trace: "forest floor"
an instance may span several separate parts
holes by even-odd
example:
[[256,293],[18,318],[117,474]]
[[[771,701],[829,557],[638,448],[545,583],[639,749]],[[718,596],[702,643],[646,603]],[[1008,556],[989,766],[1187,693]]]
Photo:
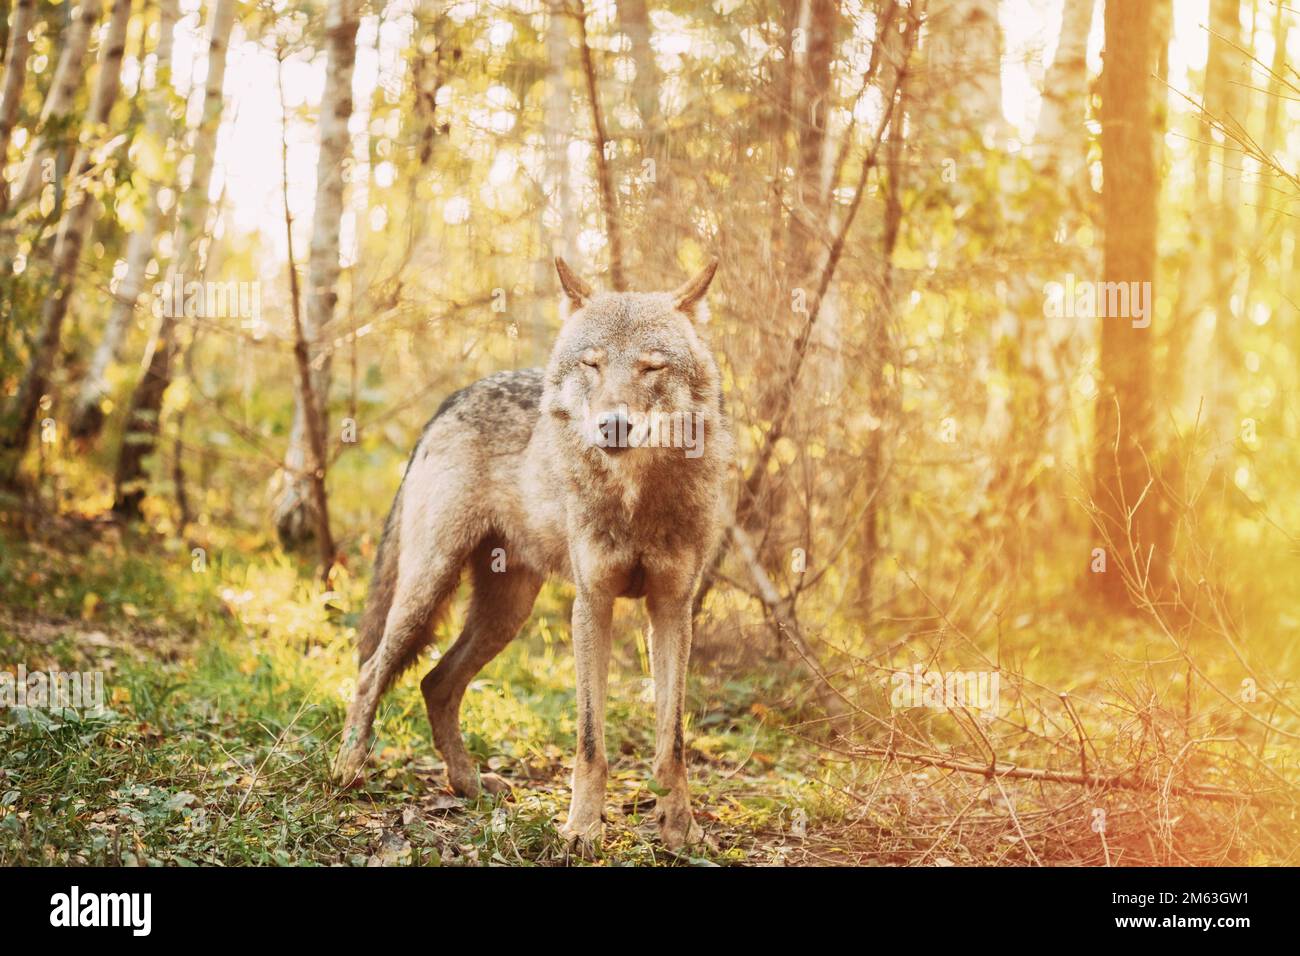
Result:
[[[231,548],[214,557],[153,539],[127,537],[106,521],[9,513],[0,529],[0,660],[9,671],[103,672],[105,705],[101,713],[16,708],[0,718],[0,864],[211,865],[549,864],[571,862],[557,831],[567,807],[573,745],[573,670],[560,599],[544,597],[525,633],[472,684],[461,715],[469,749],[484,765],[513,783],[512,795],[465,801],[452,795],[429,735],[415,672],[407,674],[383,703],[365,786],[340,791],[327,776],[355,672],[352,636],[364,588],[344,572],[340,591],[324,593],[282,555]],[[617,650],[611,681],[608,730],[611,761],[605,864],[800,863],[818,851],[827,862],[844,859],[836,847],[803,835],[835,810],[826,791],[815,783],[817,754],[768,720],[758,682],[696,679],[692,685],[689,763],[697,815],[716,845],[685,856],[667,852],[659,845],[651,817],[653,722],[643,643],[631,635]],[[444,648],[460,622],[454,617],[437,643]]]
[[[524,633],[471,684],[461,714],[468,749],[483,766],[511,781],[513,793],[466,802],[446,789],[444,769],[432,745],[417,682],[434,658],[404,676],[382,703],[364,785],[340,790],[327,775],[357,671],[353,644],[366,578],[337,568],[333,591],[325,592],[300,563],[256,536],[230,536],[201,550],[175,539],[130,533],[99,517],[48,514],[0,500],[0,669],[102,673],[105,705],[101,711],[10,707],[0,710],[0,865],[550,865],[593,862],[604,865],[1190,865],[1294,863],[1300,834],[1286,803],[1271,810],[1174,797],[1164,792],[1095,791],[854,756],[825,737],[824,726],[798,705],[799,674],[778,660],[737,668],[701,657],[693,666],[687,709],[688,762],[696,814],[711,844],[679,855],[662,848],[652,820],[653,713],[641,611],[620,601],[608,710],[609,785],[605,847],[593,861],[571,857],[556,831],[567,809],[574,742],[574,673],[567,636],[568,591],[547,586]],[[1137,631],[1109,637],[1130,656],[1148,655]],[[435,643],[444,650],[461,625],[459,601]],[[1042,763],[1043,754],[1010,752],[1003,759]],[[1045,640],[1027,631],[1021,651],[1031,654]]]

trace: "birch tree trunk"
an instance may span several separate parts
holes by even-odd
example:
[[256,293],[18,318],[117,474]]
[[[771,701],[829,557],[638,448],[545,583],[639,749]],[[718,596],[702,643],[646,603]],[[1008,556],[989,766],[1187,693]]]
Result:
[[[1190,244],[1183,257],[1164,364],[1165,390],[1182,405],[1185,414],[1202,415],[1214,427],[1230,427],[1232,416],[1224,412],[1232,406],[1231,371],[1224,366],[1235,358],[1231,301],[1236,272],[1235,238],[1239,219],[1241,156],[1231,144],[1217,145],[1209,117],[1245,122],[1240,110],[1240,83],[1245,79],[1235,65],[1241,57],[1229,44],[1239,42],[1240,30],[1235,3],[1211,0],[1208,47],[1202,101],[1204,113],[1195,134],[1193,198],[1188,207]],[[1214,344],[1222,353],[1211,372],[1189,385],[1186,367],[1197,318],[1207,306],[1215,308]],[[1213,231],[1200,228],[1202,223],[1215,223]]]
[[998,17],[998,0],[937,0],[926,7],[931,30],[944,39],[945,53],[956,80],[954,91],[960,99],[960,112],[972,125],[962,130],[972,130],[988,144],[997,142],[1006,128],[1002,108],[1001,62],[1003,49],[1003,39]]
[[0,475],[5,481],[12,481],[27,446],[39,406],[47,388],[69,303],[75,285],[77,269],[96,199],[87,193],[86,180],[93,165],[92,155],[120,90],[120,76],[132,0],[116,0],[102,50],[98,78],[85,119],[80,142],[72,163],[68,194],[59,225],[55,246],[51,291],[42,310],[41,322],[27,370],[19,389],[3,439],[6,454]]
[[85,79],[87,71],[86,57],[93,28],[102,11],[101,0],[84,0],[66,33],[66,41],[57,64],[42,110],[36,133],[27,149],[28,159],[17,180],[17,187],[9,201],[0,208],[0,212],[19,207],[37,195],[41,186],[44,162],[54,143],[63,138],[71,122],[74,98]]
[[[100,405],[107,391],[106,376],[109,365],[115,360],[144,288],[147,267],[152,256],[154,241],[165,218],[157,200],[163,184],[156,178],[149,183],[149,195],[143,225],[132,234],[128,244],[126,273],[114,295],[112,308],[104,330],[79,389],[70,418],[70,434],[78,439],[87,440],[97,437],[106,421]],[[170,137],[171,71],[173,32],[179,17],[178,0],[159,0],[159,39],[155,53],[154,84],[147,109],[146,135],[152,142],[159,157],[165,156],[167,143]]]
[[[933,83],[939,84],[928,91],[945,105],[931,120],[921,119],[927,141],[942,145],[949,155],[974,156],[981,166],[984,157],[1003,153],[1007,127],[1002,109],[1002,60],[1004,44],[996,0],[942,0],[927,7],[932,48]],[[1003,383],[1014,380],[1022,361],[1016,344],[1017,320],[1013,310],[1008,277],[990,268],[971,323],[977,331],[969,340],[977,378],[983,385],[983,417],[971,442],[979,458],[973,520],[993,528],[1006,525],[1011,498],[1004,492],[1015,483],[1021,456],[1016,448],[1014,394]],[[969,158],[955,188],[964,201],[983,208],[979,220],[995,237],[1008,232],[1001,205],[987,200],[1000,192],[1000,184],[990,176],[991,166],[980,172]]]
[[1058,42],[1054,58],[1044,77],[1042,87],[1043,101],[1034,139],[1035,166],[1041,174],[1050,176],[1070,188],[1087,187],[1086,157],[1088,142],[1084,127],[1087,111],[1088,80],[1087,65],[1087,45],[1093,22],[1096,0],[1065,0]]
[[[13,12],[13,19],[5,49],[5,71],[3,88],[0,92],[0,168],[5,164],[11,135],[19,114],[19,109],[26,78],[26,63],[31,44],[29,36],[35,13],[35,0],[18,0]],[[7,208],[8,202],[8,184],[0,174],[0,212]]]
[[[193,169],[190,181],[181,193],[173,257],[165,277],[169,288],[178,280],[184,285],[187,273],[200,278],[200,247],[207,232],[210,184],[223,105],[222,95],[229,43],[236,12],[236,0],[216,0],[212,12],[207,69],[201,119],[192,139]],[[116,467],[114,512],[125,519],[138,519],[144,494],[145,460],[156,446],[164,395],[171,381],[179,317],[166,307],[159,323],[146,371],[135,387],[128,408],[126,425]]]
[[[1094,275],[1098,267],[1095,251],[1055,240],[1059,229],[1071,236],[1097,206],[1086,163],[1089,138],[1086,126],[1088,99],[1087,47],[1097,0],[1065,0],[1056,51],[1042,82],[1043,102],[1030,153],[1037,187],[1062,197],[1051,219],[1022,226],[1024,247],[1044,249],[1036,268],[1014,270],[1007,274],[1007,305],[1014,327],[1015,345],[994,349],[1006,365],[1007,403],[1002,407],[1001,428],[990,435],[997,443],[989,447],[992,463],[985,488],[989,509],[1008,509],[1013,527],[1030,508],[1039,515],[1057,507],[1065,492],[1050,487],[1048,475],[1036,481],[1028,478],[1046,450],[1067,448],[1070,417],[1066,412],[1070,370],[1076,367],[1091,344],[1090,332],[1071,319],[1043,316],[1042,300],[1044,283],[1067,272]],[[1013,536],[1007,547],[1015,547]]]
[[[339,236],[344,196],[344,171],[350,153],[348,127],[353,107],[352,86],[360,8],[357,0],[330,0],[326,22],[328,48],[325,85],[320,108],[320,148],[302,330],[310,353],[312,378],[311,390],[322,439],[329,434],[328,414],[331,362],[327,333],[338,300],[339,260]],[[274,523],[281,542],[287,547],[299,546],[313,535],[316,522],[312,509],[312,482],[307,466],[311,451],[305,393],[299,386],[290,441],[273,510]]]

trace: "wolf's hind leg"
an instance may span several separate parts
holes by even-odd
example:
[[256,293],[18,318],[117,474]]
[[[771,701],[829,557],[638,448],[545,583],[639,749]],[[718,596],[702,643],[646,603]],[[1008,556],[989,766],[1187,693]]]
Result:
[[459,712],[464,692],[477,673],[512,641],[528,617],[543,579],[527,568],[492,571],[492,544],[490,540],[478,548],[472,561],[473,593],[464,628],[456,642],[421,684],[435,744],[446,764],[448,780],[453,790],[462,796],[477,797],[481,791],[502,792],[509,786],[493,774],[479,775],[477,766],[466,750],[459,727]]
[[463,553],[425,554],[402,565],[392,605],[387,617],[383,637],[373,655],[362,663],[355,694],[349,709],[333,771],[336,782],[350,784],[363,768],[373,723],[380,698],[401,672],[414,663],[421,651],[431,641],[434,622],[456,588],[465,557]]

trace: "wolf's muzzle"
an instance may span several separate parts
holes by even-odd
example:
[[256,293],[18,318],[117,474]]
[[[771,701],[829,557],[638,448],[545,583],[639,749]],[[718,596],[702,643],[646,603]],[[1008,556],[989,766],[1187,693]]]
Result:
[[608,454],[618,454],[627,450],[630,445],[628,439],[631,427],[627,414],[622,410],[602,413],[597,417],[597,436],[596,445]]

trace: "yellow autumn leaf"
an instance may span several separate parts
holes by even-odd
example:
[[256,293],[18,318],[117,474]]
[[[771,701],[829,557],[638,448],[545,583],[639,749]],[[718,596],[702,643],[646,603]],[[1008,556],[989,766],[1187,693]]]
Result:
[[792,440],[787,437],[783,436],[775,443],[774,454],[776,458],[782,465],[789,466],[796,460],[798,453],[798,447]]

